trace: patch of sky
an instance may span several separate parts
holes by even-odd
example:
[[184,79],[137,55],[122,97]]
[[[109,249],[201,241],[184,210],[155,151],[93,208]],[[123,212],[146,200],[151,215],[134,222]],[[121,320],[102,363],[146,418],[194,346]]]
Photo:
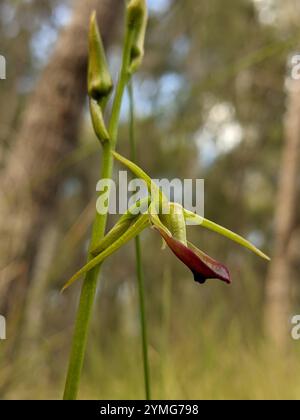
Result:
[[148,9],[150,14],[158,14],[165,13],[168,9],[170,7],[171,1],[172,0],[147,0]]
[[[185,79],[180,75],[176,73],[166,73],[157,81],[149,78],[142,80],[136,76],[134,85],[135,89],[135,100],[136,116],[140,118],[146,118],[165,111],[170,113],[176,104],[176,97],[182,87]],[[128,98],[126,95],[123,102],[121,117],[123,121],[127,120],[129,112],[129,103]]]
[[69,23],[71,16],[71,9],[65,4],[60,4],[62,5],[58,5],[54,10],[52,16],[52,18],[55,24],[55,26],[60,27],[67,25]]
[[253,0],[254,3],[258,13],[258,17],[261,23],[267,25],[274,24],[274,23],[276,19],[276,13],[274,0]]
[[182,60],[186,58],[187,54],[189,53],[190,47],[190,43],[189,38],[183,35],[178,37],[177,38],[174,43],[172,49],[172,54],[175,60]]
[[167,107],[172,107],[177,96],[184,83],[184,78],[182,75],[175,73],[167,73],[161,77],[159,81],[159,97],[157,101],[157,106],[162,108]]
[[16,9],[12,4],[4,3],[0,5],[0,20],[1,24],[4,29],[5,35],[8,38],[13,38],[17,36],[20,28],[17,19],[15,19],[16,13]]
[[46,61],[49,56],[50,52],[51,52],[57,38],[57,29],[48,23],[43,25],[40,29],[33,37],[31,41],[31,48],[34,56],[37,61],[42,65]]
[[265,242],[265,237],[263,233],[260,231],[256,230],[251,232],[250,232],[248,236],[247,237],[248,240],[253,243],[256,247],[261,248],[264,246]]
[[58,5],[53,11],[50,22],[44,23],[39,30],[33,37],[31,43],[31,47],[33,54],[37,61],[37,64],[42,65],[44,64],[52,50],[57,39],[58,32],[61,27],[67,24],[70,19],[71,13],[70,8],[66,5]]
[[220,155],[228,153],[240,144],[243,138],[243,129],[235,117],[235,110],[231,104],[224,102],[215,104],[210,108],[205,119],[205,125],[195,134],[195,140],[198,147],[201,163],[206,167],[212,164]]

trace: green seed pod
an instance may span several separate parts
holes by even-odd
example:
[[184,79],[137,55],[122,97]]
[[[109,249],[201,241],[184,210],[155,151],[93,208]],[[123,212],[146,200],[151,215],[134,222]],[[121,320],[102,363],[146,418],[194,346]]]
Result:
[[169,210],[168,214],[162,214],[161,219],[162,223],[168,228],[174,238],[176,239],[186,246],[187,246],[186,225],[183,207],[179,204],[175,203],[169,203]]
[[104,49],[98,26],[96,18],[96,12],[93,12],[91,16],[90,22],[89,37],[89,52],[88,75],[88,90],[89,96],[99,102],[104,100],[108,98],[113,88],[113,84],[111,76],[108,67],[107,63]]
[[127,6],[127,23],[129,27],[134,33],[133,42],[131,52],[129,71],[131,74],[137,71],[141,64],[144,54],[144,43],[147,25],[148,15],[147,9],[146,0],[130,0]]
[[90,102],[90,112],[94,130],[97,136],[101,143],[103,143],[107,141],[109,141],[109,134],[106,127],[104,120],[101,106],[94,100],[90,98],[89,104]]

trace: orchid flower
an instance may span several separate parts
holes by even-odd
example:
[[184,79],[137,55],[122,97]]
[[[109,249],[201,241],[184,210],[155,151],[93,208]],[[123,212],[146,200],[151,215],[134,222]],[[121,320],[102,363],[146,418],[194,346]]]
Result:
[[227,267],[206,254],[187,240],[186,224],[198,225],[222,235],[248,249],[267,261],[271,259],[248,241],[239,235],[213,222],[189,211],[179,204],[170,202],[164,194],[146,173],[137,165],[117,153],[113,152],[114,157],[131,171],[137,177],[141,179],[146,183],[149,194],[146,198],[137,201],[119,220],[111,230],[92,251],[94,258],[73,275],[63,288],[63,291],[83,275],[101,263],[108,257],[148,227],[153,227],[161,236],[164,242],[171,250],[179,260],[183,262],[192,272],[196,282],[203,284],[209,279],[218,279],[228,284],[231,283],[230,273]]

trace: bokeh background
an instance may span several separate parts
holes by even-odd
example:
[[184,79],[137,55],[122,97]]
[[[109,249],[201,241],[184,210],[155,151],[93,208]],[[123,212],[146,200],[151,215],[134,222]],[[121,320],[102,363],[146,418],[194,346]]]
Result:
[[[200,228],[189,228],[190,240],[206,252],[227,264],[232,274],[233,284],[229,287],[213,280],[202,286],[194,283],[191,274],[168,250],[162,251],[160,237],[150,230],[142,235],[153,398],[210,399],[276,399],[300,397],[300,344],[291,338],[291,317],[300,312],[299,259],[300,239],[299,210],[300,81],[291,80],[291,57],[300,52],[300,5],[298,0],[148,0],[150,16],[146,45],[146,56],[141,70],[134,80],[139,163],[155,178],[205,178],[205,213],[207,217],[247,237],[273,257],[270,265],[233,243]],[[0,395],[2,399],[61,399],[80,288],[80,281],[62,295],[60,290],[65,281],[84,263],[95,205],[101,150],[92,131],[86,104],[87,21],[92,9],[96,9],[112,72],[117,78],[123,34],[123,0],[89,0],[85,1],[51,0],[0,0],[0,53],[7,59],[7,79],[0,81],[0,313],[7,318],[7,341],[0,341]],[[79,398],[111,399],[144,397],[134,246],[130,243],[106,262],[99,283]],[[124,99],[118,151],[129,156],[128,121],[128,101]]]

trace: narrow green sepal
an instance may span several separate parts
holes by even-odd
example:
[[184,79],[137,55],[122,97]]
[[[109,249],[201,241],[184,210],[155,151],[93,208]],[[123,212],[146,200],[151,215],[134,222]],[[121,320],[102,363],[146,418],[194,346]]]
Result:
[[109,246],[98,255],[90,261],[85,265],[69,279],[62,289],[62,292],[66,290],[69,287],[77,280],[82,276],[100,264],[108,257],[118,250],[125,244],[138,235],[146,228],[150,225],[148,214],[144,214],[137,217],[132,225],[119,237]]
[[117,223],[115,225],[97,245],[91,250],[91,254],[95,256],[99,254],[105,249],[111,245],[130,228],[141,214],[146,214],[150,203],[150,197],[145,198],[137,201],[125,214],[121,216]]
[[126,217],[122,217],[117,223],[107,234],[91,251],[91,255],[95,256],[99,255],[104,250],[113,244],[117,239],[123,235],[132,224],[134,221],[134,219],[130,219]]
[[215,232],[230,239],[231,240],[248,249],[255,253],[257,255],[266,260],[270,261],[270,258],[256,247],[250,242],[239,235],[215,223],[196,214],[184,209],[185,218],[189,221],[196,225],[199,225],[205,228]]
[[145,183],[151,196],[151,200],[157,202],[158,202],[163,205],[168,205],[168,201],[167,198],[159,188],[145,172],[137,165],[116,152],[112,152],[114,157],[125,166],[138,178],[142,179]]

